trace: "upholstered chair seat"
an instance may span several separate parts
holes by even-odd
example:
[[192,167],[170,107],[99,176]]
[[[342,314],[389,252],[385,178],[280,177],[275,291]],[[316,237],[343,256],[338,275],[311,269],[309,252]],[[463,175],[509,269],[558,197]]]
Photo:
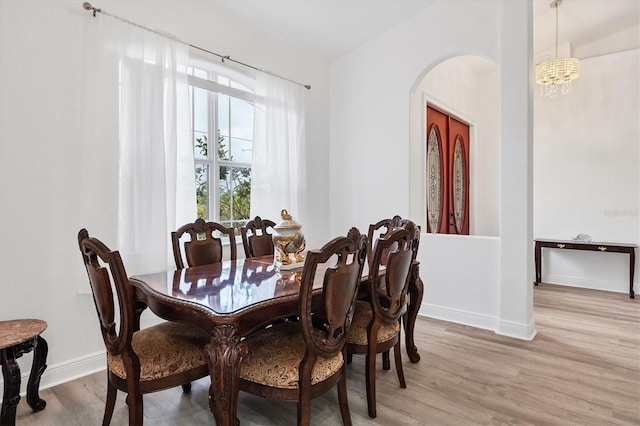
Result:
[[[207,364],[204,354],[203,348],[210,341],[207,333],[193,326],[174,322],[166,322],[135,332],[132,338],[132,347],[140,362],[140,381],[149,381],[182,373]],[[127,379],[127,373],[121,355],[107,355],[107,364],[110,371],[117,376],[123,379]]]
[[[286,322],[281,324],[259,331],[248,337],[245,341],[249,349],[248,355],[242,359],[240,375],[241,379],[272,387],[286,389],[297,389],[299,385],[299,369],[306,350],[306,348],[299,323]],[[311,384],[314,385],[325,380],[339,372],[343,364],[342,351],[326,358],[321,356],[317,358],[311,374]]]
[[[354,316],[350,332],[347,340],[348,344],[364,345],[368,345],[367,328],[373,317],[373,311],[370,302],[358,300],[355,304]],[[393,339],[397,336],[400,331],[400,324],[397,320],[390,323],[382,323],[377,334],[377,343],[383,343]]]

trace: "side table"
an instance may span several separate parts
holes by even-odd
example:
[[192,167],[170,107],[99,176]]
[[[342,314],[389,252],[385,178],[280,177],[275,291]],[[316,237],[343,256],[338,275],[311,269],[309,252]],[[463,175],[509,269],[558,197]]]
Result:
[[4,382],[4,389],[0,421],[1,426],[15,425],[15,419],[17,406],[20,399],[20,385],[21,379],[20,368],[15,359],[34,349],[33,361],[27,387],[27,402],[34,411],[39,411],[45,408],[46,402],[39,398],[38,392],[41,377],[46,367],[46,359],[48,351],[47,341],[39,335],[47,328],[47,322],[36,319],[21,319],[17,320],[0,321],[0,360]]

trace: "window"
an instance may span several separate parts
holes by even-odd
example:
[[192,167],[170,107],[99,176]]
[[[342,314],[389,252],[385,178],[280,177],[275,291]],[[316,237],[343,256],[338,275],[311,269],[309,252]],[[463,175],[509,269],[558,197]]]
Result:
[[198,216],[206,220],[215,221],[237,230],[249,220],[251,193],[251,167],[254,120],[254,95],[252,87],[254,79],[235,70],[220,65],[199,62],[188,69],[191,109],[191,129],[194,151],[196,191]]

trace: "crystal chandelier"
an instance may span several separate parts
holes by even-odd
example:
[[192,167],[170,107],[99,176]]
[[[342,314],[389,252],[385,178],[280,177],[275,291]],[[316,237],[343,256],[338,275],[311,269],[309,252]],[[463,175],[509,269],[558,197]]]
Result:
[[579,77],[580,69],[580,64],[578,59],[574,58],[558,58],[558,8],[562,0],[554,0],[549,6],[556,9],[555,42],[555,58],[536,65],[535,74],[536,83],[540,85],[541,95],[547,96],[552,98],[560,94],[566,94],[571,92],[571,81]]

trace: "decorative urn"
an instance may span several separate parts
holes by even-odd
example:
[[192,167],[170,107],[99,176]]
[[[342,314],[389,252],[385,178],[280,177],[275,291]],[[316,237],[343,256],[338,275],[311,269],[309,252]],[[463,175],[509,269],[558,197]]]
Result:
[[292,219],[292,217],[285,208],[281,212],[282,221],[277,224],[274,228],[273,241],[276,252],[275,261],[280,265],[281,269],[292,269],[300,266],[304,262],[304,258],[302,254],[306,247],[306,242],[303,233],[300,231],[301,225]]

